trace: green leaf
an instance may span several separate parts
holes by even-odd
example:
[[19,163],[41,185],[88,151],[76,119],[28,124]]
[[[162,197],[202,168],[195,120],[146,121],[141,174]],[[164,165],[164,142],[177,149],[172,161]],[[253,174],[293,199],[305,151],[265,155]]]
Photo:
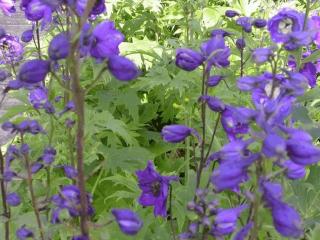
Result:
[[302,60],[302,63],[313,62],[319,59],[320,57],[320,50],[315,50],[317,51],[314,51],[311,55],[307,57]]
[[118,168],[120,169],[124,169],[130,172],[134,172],[135,170],[140,169],[145,167],[147,161],[152,159],[156,156],[155,155],[146,149],[142,147],[129,147],[118,149],[110,148],[103,146],[101,146],[100,151],[104,153],[106,160],[104,163],[104,166],[106,169],[110,169],[114,170]]

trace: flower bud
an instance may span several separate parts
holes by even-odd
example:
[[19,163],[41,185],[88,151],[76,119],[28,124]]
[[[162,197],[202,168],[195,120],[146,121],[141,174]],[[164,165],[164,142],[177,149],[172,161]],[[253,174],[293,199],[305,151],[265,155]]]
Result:
[[239,50],[243,50],[246,46],[246,43],[244,39],[242,38],[236,40],[236,45]]
[[230,17],[228,18],[232,18],[236,16],[239,16],[239,13],[233,10],[228,10],[225,12],[225,16]]
[[7,204],[10,206],[14,207],[20,205],[21,201],[20,196],[16,193],[15,192],[7,194],[6,199]]
[[31,29],[24,31],[21,36],[21,41],[25,42],[26,43],[30,42],[33,38],[33,30]]
[[113,208],[112,213],[116,219],[116,221],[118,224],[122,232],[128,235],[136,235],[139,231],[143,225],[142,221],[139,218],[137,214],[132,211],[128,209],[114,209]]
[[127,58],[120,56],[114,55],[109,58],[108,63],[108,68],[111,74],[116,78],[121,81],[129,81],[133,80],[138,77],[139,73],[139,71],[137,67],[132,61]]
[[55,61],[58,60],[66,58],[69,54],[70,50],[70,45],[69,40],[66,34],[65,33],[61,33],[57,35],[51,40],[51,41],[49,45],[48,51],[50,59]]
[[253,25],[257,28],[263,28],[267,25],[267,21],[263,19],[256,19],[253,21]]
[[16,232],[16,235],[19,240],[24,240],[28,238],[33,238],[34,236],[33,232],[25,227],[26,226],[24,226],[20,227]]
[[217,75],[212,75],[214,76],[210,76],[207,82],[207,86],[212,87],[217,86],[224,77],[225,76]]
[[203,62],[204,61],[204,57],[198,52],[191,49],[183,48],[179,48],[181,49],[177,49],[176,54],[176,65],[180,68],[187,71],[192,71],[199,67]]
[[161,134],[165,142],[177,143],[185,140],[185,138],[186,138],[192,134],[192,129],[186,126],[182,125],[168,125],[163,128]]
[[18,77],[19,80],[26,83],[33,84],[43,81],[50,70],[50,65],[49,61],[41,60],[37,59],[35,60],[31,60],[27,62],[22,65],[19,72]]

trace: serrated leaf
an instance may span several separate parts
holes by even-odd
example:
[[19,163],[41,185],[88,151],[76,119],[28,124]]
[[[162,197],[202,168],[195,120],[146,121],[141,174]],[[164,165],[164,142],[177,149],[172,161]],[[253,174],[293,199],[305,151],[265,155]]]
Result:
[[319,59],[320,57],[320,50],[317,50],[312,53],[312,54],[305,58],[301,61],[302,63],[313,62]]

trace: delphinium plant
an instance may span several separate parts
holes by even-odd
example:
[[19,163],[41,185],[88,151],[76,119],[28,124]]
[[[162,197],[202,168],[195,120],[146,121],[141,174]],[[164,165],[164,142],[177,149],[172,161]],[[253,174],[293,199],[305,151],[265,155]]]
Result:
[[[106,11],[105,1],[51,1],[33,0],[20,2],[20,7],[26,18],[33,26],[22,34],[21,39],[24,43],[32,42],[36,51],[28,58],[23,57],[23,45],[18,39],[6,33],[5,29],[1,28],[0,34],[1,62],[7,69],[3,68],[1,72],[1,80],[10,79],[4,91],[4,95],[14,90],[19,90],[27,93],[30,106],[40,115],[48,114],[50,122],[45,130],[37,120],[33,120],[32,113],[26,119],[22,116],[2,124],[2,129],[16,135],[16,143],[9,146],[5,154],[1,154],[1,193],[3,201],[3,213],[5,225],[4,232],[4,239],[47,239],[60,238],[49,228],[57,224],[67,224],[72,230],[72,240],[90,239],[90,228],[107,226],[114,221],[118,222],[120,228],[125,234],[132,235],[136,234],[142,226],[142,222],[136,213],[128,209],[112,209],[113,220],[96,227],[91,219],[95,212],[92,203],[92,196],[87,190],[85,186],[86,179],[84,166],[85,124],[85,101],[87,92],[96,85],[103,74],[111,73],[116,79],[126,82],[136,79],[140,72],[136,65],[127,58],[120,55],[119,46],[124,40],[124,35],[116,29],[114,22],[110,20],[100,20],[98,16]],[[55,125],[65,129],[70,134],[71,129],[75,128],[75,139],[70,138],[70,156],[69,163],[63,166],[55,164],[55,158],[59,153],[52,144],[55,132]],[[12,233],[11,223],[15,217],[9,210],[20,205],[25,202],[31,204],[36,221],[36,226],[30,225],[28,221],[23,223]],[[81,69],[83,64],[91,59],[101,67],[99,73],[85,86],[82,80]],[[59,190],[51,188],[52,174],[62,168],[66,176],[70,180],[61,185]],[[8,14],[14,11],[13,1],[0,2],[1,9]],[[42,142],[42,153],[32,147],[32,142],[35,137],[40,138]],[[54,34],[48,45],[44,47],[41,39],[47,31]],[[25,196],[20,196],[18,187],[24,186],[23,181],[27,187],[29,193]],[[35,181],[37,177],[43,170],[46,177],[46,181]],[[53,88],[57,83],[59,87]],[[36,190],[40,187],[41,191]]]
[[[120,45],[126,39],[114,22],[106,18],[106,0],[80,0],[76,1],[54,0],[21,0],[20,7],[31,26],[22,35],[20,39],[7,33],[4,28],[0,28],[0,81],[8,80],[3,95],[14,93],[27,105],[28,111],[2,124],[2,129],[15,136],[5,153],[0,151],[0,181],[3,226],[0,239],[71,239],[75,240],[110,239],[109,231],[116,223],[123,234],[134,239],[218,239],[251,240],[281,238],[306,238],[306,232],[300,214],[286,198],[286,186],[290,180],[303,179],[307,174],[309,165],[316,164],[320,159],[320,149],[314,145],[314,138],[301,127],[294,114],[295,108],[307,103],[299,98],[316,86],[320,23],[320,18],[312,10],[318,5],[316,1],[306,1],[304,12],[289,8],[282,8],[269,19],[247,16],[229,8],[222,19],[239,30],[235,32],[228,28],[215,28],[197,50],[187,47],[195,45],[195,38],[205,36],[195,26],[196,8],[200,7],[204,12],[206,1],[179,1],[175,6],[182,7],[184,19],[177,23],[184,27],[186,47],[177,49],[174,63],[177,67],[169,65],[170,71],[181,69],[189,73],[199,71],[202,77],[193,86],[200,85],[197,101],[185,100],[192,112],[174,119],[176,123],[168,125],[168,119],[156,123],[161,126],[166,123],[160,134],[167,145],[179,144],[177,148],[170,147],[172,161],[185,155],[184,164],[172,173],[166,173],[161,167],[161,158],[148,160],[144,169],[135,168],[134,177],[121,168],[118,175],[114,173],[103,179],[104,172],[92,171],[93,165],[84,165],[90,160],[86,150],[91,147],[88,143],[88,135],[95,125],[88,122],[89,103],[97,100],[89,94],[107,74],[124,83],[134,80],[143,73],[130,59],[120,54]],[[109,213],[95,211],[95,192],[99,184],[113,177],[134,192],[117,191],[127,208],[115,208],[116,203],[107,198],[102,201],[111,205]],[[226,102],[214,94],[224,84],[232,96],[240,96],[238,104]],[[15,1],[0,0],[0,8],[8,15],[15,13]],[[111,146],[115,140],[126,146],[126,139],[117,140],[104,132],[96,141],[104,141]],[[162,42],[166,41],[166,36],[157,32],[156,23],[148,34]],[[149,128],[143,132],[149,138],[135,138],[142,142],[158,140]],[[222,128],[227,142],[219,148],[215,142]],[[147,91],[141,91],[140,101],[145,103],[152,99]],[[174,26],[162,26],[172,37],[178,35]],[[95,71],[89,75],[85,70],[90,64],[95,66]],[[228,78],[238,79],[234,90]],[[169,64],[168,54],[164,51],[162,56]],[[265,41],[253,43],[261,35]],[[17,215],[22,212],[28,212],[22,219]],[[106,184],[104,192],[115,186]],[[140,55],[146,69],[143,50]],[[127,12],[125,6],[121,13],[125,16]],[[188,201],[180,210],[180,203]],[[251,98],[246,103],[242,98]],[[91,186],[92,175],[96,175]],[[191,199],[180,199],[187,196]],[[184,196],[177,195],[188,192]]]
[[[234,38],[231,33],[222,29],[213,30],[210,39],[202,44],[200,52],[189,48],[181,48],[177,50],[176,65],[186,71],[193,71],[201,66],[203,73],[201,94],[198,100],[202,125],[199,133],[194,129],[184,125],[167,125],[162,130],[163,139],[168,142],[177,143],[193,136],[200,151],[194,151],[196,162],[196,186],[194,198],[190,200],[187,209],[194,214],[186,232],[179,235],[179,239],[225,239],[233,233],[233,239],[265,239],[271,237],[270,232],[265,226],[266,214],[271,216],[275,230],[283,237],[298,238],[304,237],[303,222],[297,210],[290,204],[286,203],[281,179],[286,178],[292,180],[305,178],[307,165],[316,164],[320,159],[320,149],[314,146],[312,136],[297,125],[292,115],[293,108],[301,103],[296,100],[309,88],[316,87],[317,70],[314,62],[302,59],[311,54],[318,42],[319,17],[309,15],[313,3],[307,0],[305,13],[292,9],[282,9],[267,21],[244,16],[233,10],[226,10],[225,16],[232,19],[242,28],[242,35],[234,42],[240,51],[240,72],[237,81],[238,88],[241,92],[250,92],[253,107],[233,106],[210,94],[210,89],[217,86],[226,76],[211,74],[218,69],[229,66],[230,49],[226,43],[226,38]],[[248,49],[244,35],[251,34],[253,28],[263,29],[266,26],[273,44],[253,49]],[[220,149],[215,149],[212,153],[212,144],[219,121],[230,141]],[[256,76],[245,75],[244,51],[248,52],[252,62],[259,66],[264,66],[265,71]],[[216,121],[212,136],[207,136],[208,123],[206,116],[209,110],[216,113]],[[231,199],[238,199],[231,208],[224,208],[221,204],[223,193]],[[203,171],[211,171],[209,179],[204,175]]]

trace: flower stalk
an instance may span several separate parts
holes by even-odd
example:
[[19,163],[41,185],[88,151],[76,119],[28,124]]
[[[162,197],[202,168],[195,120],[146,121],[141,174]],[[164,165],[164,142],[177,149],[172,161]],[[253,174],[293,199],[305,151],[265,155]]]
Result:
[[[5,216],[6,220],[4,223],[4,228],[5,230],[4,235],[4,239],[6,240],[10,240],[10,223],[9,225],[10,213],[9,208],[6,201],[6,187],[3,178],[1,178],[0,181],[1,194],[2,198],[3,214]],[[4,170],[4,158],[1,148],[0,151],[0,172],[1,176],[3,176]]]

